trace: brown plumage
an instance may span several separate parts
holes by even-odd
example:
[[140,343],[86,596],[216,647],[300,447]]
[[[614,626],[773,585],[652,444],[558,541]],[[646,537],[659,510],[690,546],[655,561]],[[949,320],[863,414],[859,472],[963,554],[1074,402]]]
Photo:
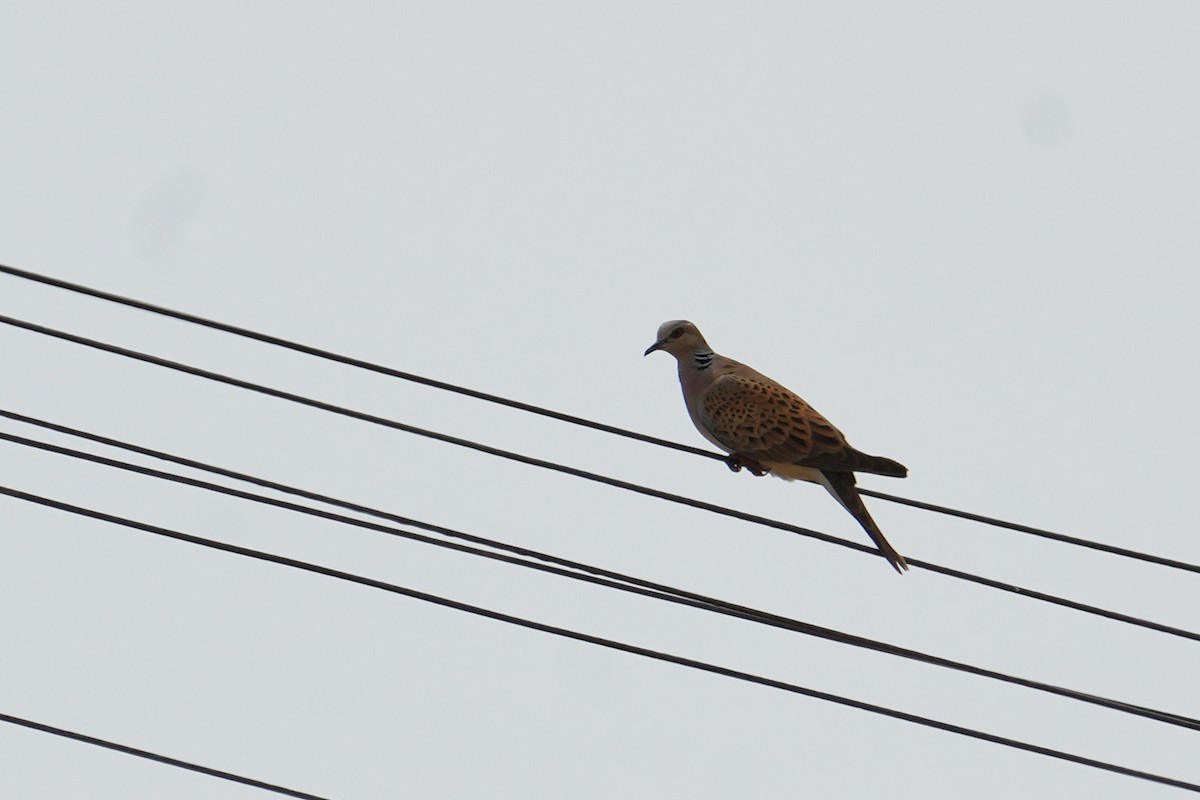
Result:
[[898,573],[909,568],[901,555],[889,544],[867,510],[857,490],[854,472],[865,472],[894,477],[905,477],[908,469],[892,459],[866,454],[852,447],[841,432],[800,397],[773,380],[740,363],[713,353],[694,324],[684,321],[671,321],[660,326],[658,340],[646,352],[663,349],[676,357],[684,399],[693,422],[704,437],[732,455],[728,464],[735,469],[745,466],[757,474],[767,472],[788,480],[798,479],[821,483],[857,520]]

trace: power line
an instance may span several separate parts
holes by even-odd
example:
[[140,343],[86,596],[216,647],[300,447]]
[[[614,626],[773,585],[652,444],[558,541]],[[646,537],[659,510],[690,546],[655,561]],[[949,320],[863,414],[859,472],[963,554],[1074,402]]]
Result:
[[1098,542],[1004,520],[997,518],[886,493],[862,487],[857,487],[860,494],[907,506],[1020,532],[1046,539],[1121,556],[1157,565],[1200,574],[1200,565]]
[[[996,680],[1100,706],[1188,729],[1200,730],[1200,720],[994,671],[828,628],[576,562],[404,518],[291,487],[252,477],[253,483],[384,518],[395,519],[511,552],[517,551],[549,563],[541,564],[510,556],[436,539],[398,528],[381,525],[220,485],[1,432],[0,440],[135,473],[353,526],[572,579],[750,621]],[[232,476],[238,473],[160,454],[171,461],[187,461],[197,468]],[[6,418],[21,416],[1,411]],[[570,570],[550,565],[568,565]]]
[[696,455],[722,460],[726,457],[698,448],[632,431],[492,394],[388,367],[255,331],[55,278],[0,264],[0,273],[66,290],[257,341],[441,390],[458,394],[592,429]]
[[[6,316],[0,315],[1,323],[209,380],[310,407],[522,463],[748,522],[793,533],[880,557],[881,553],[874,548],[814,530],[656,489],[438,432],[243,380],[182,363]],[[1194,632],[973,574],[927,561],[908,557],[907,564],[943,575],[1083,612],[1185,638],[1200,641],[1200,633]]]
[[[722,461],[727,460],[725,455],[492,394],[404,371],[260,332],[25,270],[0,264],[1,273],[118,304],[342,364],[580,426],[682,452]],[[936,504],[860,487],[859,493],[882,500],[1024,533],[1047,539],[1175,569],[1200,573],[1200,565],[1072,536]]]
[[22,718],[6,714],[0,712],[0,721],[119,752],[141,758],[237,783],[254,787],[278,794],[303,800],[327,800],[319,796],[283,787],[243,776],[177,759],[171,757]]
[[0,485],[0,493],[20,500],[165,537],[370,587],[513,625],[641,656],[817,699],[1016,749],[1199,793],[1200,785],[958,725],[713,664],[543,623],[320,565],[276,554],[226,543],[89,509]]

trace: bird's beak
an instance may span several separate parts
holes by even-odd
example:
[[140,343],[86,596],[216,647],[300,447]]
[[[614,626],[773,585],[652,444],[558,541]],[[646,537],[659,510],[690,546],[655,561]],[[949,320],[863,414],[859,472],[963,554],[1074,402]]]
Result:
[[659,340],[644,351],[644,356],[647,356],[651,353],[662,349],[665,345],[665,340]]

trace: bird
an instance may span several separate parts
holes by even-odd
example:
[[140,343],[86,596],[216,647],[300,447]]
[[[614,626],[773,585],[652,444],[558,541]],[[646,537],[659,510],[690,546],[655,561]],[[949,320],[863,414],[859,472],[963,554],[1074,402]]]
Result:
[[693,322],[672,319],[659,327],[656,340],[643,355],[664,350],[676,359],[683,396],[691,420],[702,436],[729,454],[725,462],[735,473],[743,468],[757,476],[769,474],[787,480],[803,480],[819,484],[828,490],[865,530],[882,554],[900,575],[909,568],[905,559],[892,547],[870,515],[856,487],[855,471],[900,478],[907,477],[907,468],[895,460],[865,453],[851,446],[844,435],[802,398],[772,379],[739,362],[715,353]]

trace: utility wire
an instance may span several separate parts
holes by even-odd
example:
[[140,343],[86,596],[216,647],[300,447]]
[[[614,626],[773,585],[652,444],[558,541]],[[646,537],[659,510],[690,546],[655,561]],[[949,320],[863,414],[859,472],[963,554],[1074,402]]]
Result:
[[773,688],[964,736],[1094,768],[1200,793],[1200,785],[958,725],[713,664],[543,623],[450,599],[418,590],[267,552],[230,544],[81,507],[0,485],[0,494],[51,508],[200,546],[277,564],[405,596],[467,613],[550,634]]
[[[607,476],[506,450],[276,389],[196,367],[6,316],[0,315],[1,323],[187,374],[336,414],[424,437],[648,496],[816,539],[882,558],[878,549],[821,532],[683,496],[658,490]],[[958,579],[1180,637],[1200,641],[1198,633],[988,578],[934,563],[909,557],[905,559],[909,565]]]
[[[183,476],[1,432],[1,440],[98,464],[353,526],[572,579],[754,622],[1009,683],[1193,730],[1200,730],[1200,720],[1018,677],[808,623],[737,604],[541,553],[411,520],[407,523],[484,543],[494,548],[531,554],[546,564],[432,538],[399,528],[382,525]],[[268,484],[278,490],[389,519],[394,515],[259,479],[251,479],[257,484]],[[570,570],[550,564],[569,565]],[[229,470],[214,470],[229,475]]]
[[511,399],[403,371],[240,327],[44,275],[0,264],[0,273],[66,290],[257,341],[411,382],[497,404],[576,425],[696,455],[722,460],[726,457],[702,449],[613,426]]
[[[682,452],[722,461],[726,459],[725,455],[488,393],[415,374],[252,330],[25,270],[0,264],[0,273],[85,295],[335,362],[580,426]],[[1200,565],[1111,545],[948,507],[860,487],[858,492],[878,499],[1020,532],[1060,542],[1185,571],[1200,573]]]
[[1200,573],[1200,565],[1098,542],[957,509],[899,496],[861,487],[857,487],[860,494],[899,504],[1028,534],[1042,538],[1121,556],[1148,563],[1194,573]]
[[100,747],[171,766],[254,787],[278,794],[303,800],[326,800],[316,795],[291,789],[216,769],[184,761],[167,756],[26,719],[6,714],[0,712],[0,721],[61,737]]

